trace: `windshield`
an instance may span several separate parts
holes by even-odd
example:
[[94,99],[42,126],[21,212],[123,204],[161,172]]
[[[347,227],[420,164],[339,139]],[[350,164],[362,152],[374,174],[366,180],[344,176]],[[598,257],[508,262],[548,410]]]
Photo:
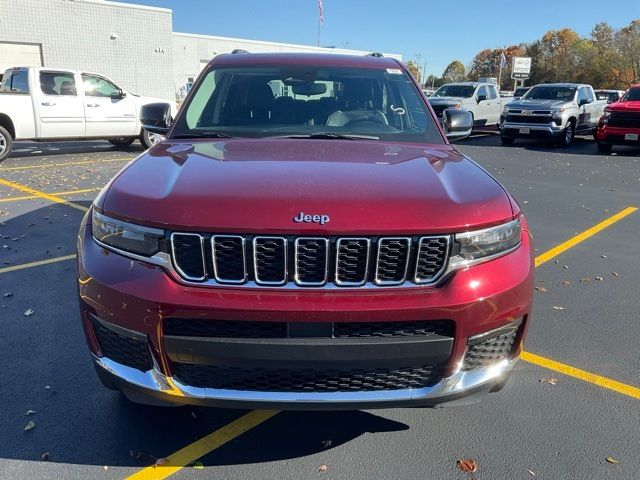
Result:
[[576,87],[558,86],[534,86],[521,98],[524,100],[555,100],[570,101],[574,99],[576,91]]
[[470,85],[450,85],[444,85],[437,90],[431,97],[455,97],[468,98],[472,97],[475,91],[475,87]]
[[640,101],[640,87],[636,87],[628,90],[626,94],[624,96],[621,101]]
[[514,92],[514,96],[517,97],[522,97],[529,89],[529,87],[525,87],[527,88],[519,88]]
[[173,138],[202,136],[265,137],[292,136],[301,137],[382,139],[386,140],[443,143],[441,134],[425,105],[419,91],[406,73],[399,69],[383,69],[278,65],[266,66],[214,67],[203,76],[178,119],[172,134]]

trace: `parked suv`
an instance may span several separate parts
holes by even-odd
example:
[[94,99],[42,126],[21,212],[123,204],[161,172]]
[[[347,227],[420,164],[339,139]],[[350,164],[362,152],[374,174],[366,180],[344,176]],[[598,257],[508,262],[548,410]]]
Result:
[[595,134],[598,150],[603,153],[610,153],[614,145],[621,145],[640,146],[639,135],[640,137],[640,85],[635,85],[629,89],[620,101],[608,105],[599,121],[598,128]]
[[167,137],[123,169],[100,193],[82,223],[78,239],[78,282],[82,322],[97,374],[107,387],[118,389],[133,401],[161,405],[183,404],[298,409],[342,409],[453,404],[475,400],[480,395],[500,388],[523,348],[531,310],[533,275],[530,235],[519,205],[491,175],[449,145],[446,137],[468,136],[472,122],[468,112],[445,110],[442,130],[419,88],[402,64],[390,58],[303,54],[242,54],[217,55],[198,79],[171,127],[167,105],[148,105],[141,116],[146,129]]

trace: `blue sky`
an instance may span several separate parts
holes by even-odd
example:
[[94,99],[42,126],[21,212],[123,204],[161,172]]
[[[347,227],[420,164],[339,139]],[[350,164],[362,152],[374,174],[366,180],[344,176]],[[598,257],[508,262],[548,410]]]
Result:
[[[572,28],[582,35],[588,35],[594,25],[603,20],[617,28],[625,25],[635,18],[640,18],[640,0],[564,0],[539,0],[520,2],[486,0],[481,2],[441,0],[324,0],[325,20],[321,32],[321,45],[400,53],[408,60],[421,53],[428,73],[440,74],[451,60],[458,59],[467,65],[479,50],[535,40],[551,29]],[[316,45],[317,40],[318,0],[136,0],[126,2],[171,8],[173,12],[174,31]]]

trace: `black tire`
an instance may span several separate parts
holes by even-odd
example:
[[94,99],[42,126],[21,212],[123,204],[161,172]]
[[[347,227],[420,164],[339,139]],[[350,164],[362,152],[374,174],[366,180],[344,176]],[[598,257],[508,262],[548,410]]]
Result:
[[605,144],[598,142],[597,144],[597,148],[600,153],[608,154],[609,153],[612,151],[612,147],[614,147],[610,144]]
[[119,148],[125,148],[130,146],[136,139],[135,137],[131,138],[126,138],[112,139],[108,140],[111,144]]
[[13,144],[13,140],[11,135],[4,127],[0,126],[0,162],[7,158],[11,152]]
[[160,141],[164,140],[164,136],[156,134],[151,133],[144,129],[140,137],[140,141],[145,149],[149,149],[150,148]]
[[563,148],[570,146],[574,139],[575,135],[575,121],[569,121],[567,127],[563,131],[557,143],[557,145]]
[[515,138],[502,135],[501,136],[500,138],[502,145],[513,145],[515,141]]

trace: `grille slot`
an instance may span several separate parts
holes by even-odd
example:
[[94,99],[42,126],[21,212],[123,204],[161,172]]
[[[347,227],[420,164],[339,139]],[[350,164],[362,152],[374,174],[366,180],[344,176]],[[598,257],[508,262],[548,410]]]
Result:
[[240,236],[230,236],[214,235],[211,240],[214,275],[217,282],[236,284],[244,283],[247,279],[245,239]]
[[171,240],[172,254],[175,268],[185,279],[193,281],[202,281],[206,279],[206,272],[204,256],[204,240],[202,236],[198,234],[184,233],[172,233]]
[[608,121],[609,126],[615,127],[632,128],[640,128],[640,114],[631,112],[612,112],[611,116]]
[[449,236],[442,236],[440,237],[423,237],[419,240],[414,282],[422,284],[431,283],[444,271],[448,254],[449,246]]
[[521,115],[507,114],[507,122],[519,123],[532,124],[546,124],[551,123],[552,119],[551,115]]
[[397,285],[403,283],[406,279],[409,260],[411,238],[381,238],[378,242],[378,250],[376,264],[376,268],[375,283],[379,285]]
[[278,369],[228,368],[188,364],[175,364],[176,378],[187,385],[194,387],[251,391],[284,392],[324,392],[389,390],[426,387],[435,384],[441,377],[439,370],[433,366],[411,367],[392,369],[383,368],[370,370],[354,369],[313,370],[309,369],[294,370]]
[[228,338],[287,338],[287,322],[281,322],[233,321],[219,320],[191,319],[172,318],[166,320],[164,334],[175,336]]
[[381,322],[337,322],[333,324],[334,338],[357,338],[380,337],[395,337],[440,335],[449,337],[453,337],[455,327],[454,322],[446,320],[436,320],[432,321]]
[[368,238],[341,238],[337,241],[336,266],[336,274],[335,278],[336,284],[343,286],[360,286],[366,283],[368,276],[370,241]]
[[500,360],[507,358],[511,352],[518,332],[517,328],[513,330],[488,339],[480,343],[469,346],[465,355],[463,369],[468,371],[477,368],[490,366]]
[[139,340],[119,334],[104,326],[99,321],[93,320],[93,325],[97,340],[101,350],[104,356],[118,363],[144,371],[148,371],[152,368],[152,364],[146,341]]
[[254,272],[256,283],[266,285],[282,285],[287,282],[288,277],[287,264],[287,239],[282,237],[255,237],[253,241]]
[[298,285],[307,286],[320,286],[325,284],[328,279],[329,243],[328,239],[324,238],[299,238],[295,240],[295,281]]

